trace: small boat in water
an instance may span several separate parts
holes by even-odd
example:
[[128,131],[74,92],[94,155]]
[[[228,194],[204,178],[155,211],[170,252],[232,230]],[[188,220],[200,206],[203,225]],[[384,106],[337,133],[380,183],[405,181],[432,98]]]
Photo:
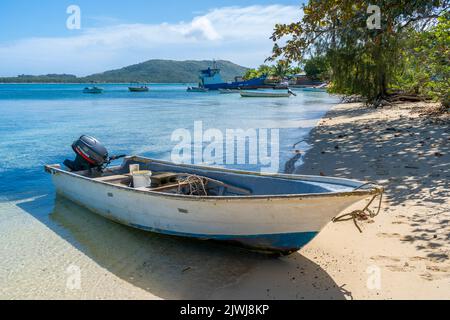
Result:
[[102,88],[95,86],[93,87],[88,87],[84,88],[83,93],[88,94],[99,94],[103,93],[104,90]]
[[147,85],[139,85],[139,83],[135,83],[137,84],[132,85],[129,87],[128,88],[130,92],[148,92],[149,90],[149,89]]
[[300,89],[303,91],[318,92],[326,92],[327,90],[327,88],[323,87],[307,87],[309,88],[304,88]]
[[209,89],[202,87],[188,87],[187,90],[187,92],[208,92],[209,90]]
[[248,97],[267,98],[287,98],[293,95],[297,95],[290,90],[286,91],[288,92],[284,92],[272,91],[274,92],[268,91],[240,91],[241,97]]
[[136,156],[124,157],[122,165],[106,168],[110,161],[119,157],[108,157],[108,152],[95,138],[83,136],[71,145],[77,156],[76,161],[65,160],[66,169],[58,165],[48,165],[44,168],[52,177],[57,193],[107,218],[135,228],[163,234],[207,240],[216,240],[230,242],[258,250],[280,254],[289,254],[296,251],[313,239],[330,220],[352,204],[379,193],[381,188],[358,181],[338,178],[281,174],[265,174],[203,166],[178,164]]

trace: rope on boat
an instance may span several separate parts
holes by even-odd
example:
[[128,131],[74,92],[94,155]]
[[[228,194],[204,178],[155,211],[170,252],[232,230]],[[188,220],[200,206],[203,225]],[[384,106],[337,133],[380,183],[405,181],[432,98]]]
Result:
[[187,194],[190,195],[203,196],[207,196],[208,194],[206,190],[206,185],[208,181],[206,178],[195,175],[187,175],[186,177],[180,178],[178,180],[178,193],[182,195],[182,186],[186,184],[188,185],[189,189]]
[[[383,192],[384,192],[383,188],[375,187],[376,193],[372,198],[362,210],[355,210],[349,213],[346,213],[340,216],[338,216],[332,219],[332,222],[340,222],[352,220],[357,229],[358,229],[361,234],[362,230],[356,221],[361,221],[376,217],[380,213],[382,202],[383,196]],[[369,208],[378,196],[379,200],[377,211],[373,211]],[[368,182],[354,189],[355,190],[359,190],[366,186],[371,185],[376,185],[372,182]]]

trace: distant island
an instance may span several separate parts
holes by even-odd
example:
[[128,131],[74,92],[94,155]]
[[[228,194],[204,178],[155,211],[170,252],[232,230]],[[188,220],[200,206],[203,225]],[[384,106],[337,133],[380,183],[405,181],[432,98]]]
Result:
[[[87,83],[91,82],[108,83],[126,83],[133,82],[156,83],[193,83],[198,81],[198,75],[200,70],[213,66],[213,61],[203,60],[205,61],[196,61],[192,60],[186,61],[180,61],[155,59],[141,63],[125,67],[120,69],[108,71],[83,77],[78,77],[74,75],[68,74],[26,75],[20,75],[16,77],[0,77],[0,83]],[[221,74],[224,80],[228,81],[233,80],[237,76],[242,76],[247,72],[248,68],[223,60],[218,60],[216,63],[217,67],[221,69]]]

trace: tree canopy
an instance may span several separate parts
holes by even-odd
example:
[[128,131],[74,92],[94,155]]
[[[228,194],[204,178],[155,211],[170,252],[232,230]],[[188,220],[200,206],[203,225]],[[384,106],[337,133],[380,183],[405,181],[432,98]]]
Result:
[[[304,16],[296,23],[276,25],[272,38],[274,42],[273,53],[269,60],[301,61],[312,56],[324,56],[329,62],[329,74],[333,92],[345,94],[357,94],[365,97],[370,101],[376,101],[388,95],[388,91],[398,84],[398,75],[403,72],[407,58],[411,53],[404,49],[411,43],[411,32],[415,32],[418,39],[422,40],[426,48],[440,50],[430,39],[430,32],[438,32],[432,37],[437,37],[444,43],[440,44],[448,49],[448,28],[448,15],[446,15],[450,6],[450,0],[418,0],[414,1],[398,0],[340,0],[311,0],[303,8]],[[368,19],[373,19],[372,5],[377,5],[380,10],[380,26],[370,27]],[[442,69],[443,61],[434,60],[438,66],[429,71],[430,76]],[[433,31],[439,17],[441,24],[438,29]],[[431,56],[439,56],[438,52]]]
[[307,76],[312,79],[314,80],[318,80],[325,81],[329,80],[329,71],[330,69],[329,62],[326,56],[314,56],[309,59],[305,60],[304,66],[304,70]]
[[256,69],[248,69],[243,78],[247,80],[249,79],[258,78],[264,76],[273,77],[281,80],[285,78],[290,75],[298,74],[298,73],[302,72],[301,68],[297,66],[291,66],[288,62],[284,60],[280,60],[274,65],[270,66],[265,64],[261,65]]
[[446,13],[446,15],[439,18],[438,23],[428,30],[420,32],[413,29],[410,30],[408,39],[401,53],[401,57],[402,65],[400,71],[395,77],[393,83],[393,88],[405,90],[419,94],[441,99],[444,105],[448,107],[450,104],[450,13]]

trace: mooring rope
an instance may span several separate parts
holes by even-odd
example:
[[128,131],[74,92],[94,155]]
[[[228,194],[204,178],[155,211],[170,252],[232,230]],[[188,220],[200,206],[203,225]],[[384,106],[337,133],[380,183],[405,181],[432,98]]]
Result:
[[[376,217],[380,213],[382,204],[383,194],[383,188],[375,187],[376,193],[372,198],[362,210],[355,210],[349,213],[346,213],[340,216],[338,216],[332,219],[333,222],[340,222],[352,220],[357,229],[358,229],[361,234],[362,230],[356,221],[361,221]],[[374,201],[379,196],[379,200],[378,207],[375,213],[369,208]],[[372,182],[368,182],[354,189],[354,191],[361,189],[366,186],[371,185],[377,185]]]
[[182,184],[187,183],[189,187],[189,190],[188,195],[207,196],[208,194],[206,190],[206,186],[207,180],[206,178],[195,175],[187,175],[186,177],[178,179],[178,193],[181,194],[182,192]]

